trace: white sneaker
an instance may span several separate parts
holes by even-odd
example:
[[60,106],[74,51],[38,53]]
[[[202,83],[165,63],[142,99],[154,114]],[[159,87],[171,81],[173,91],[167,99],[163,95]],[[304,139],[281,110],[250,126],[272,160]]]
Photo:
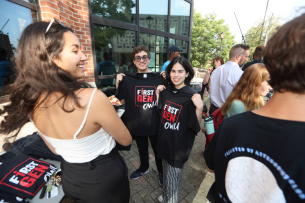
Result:
[[163,202],[163,196],[161,194],[158,198],[159,202],[163,203],[161,202]]

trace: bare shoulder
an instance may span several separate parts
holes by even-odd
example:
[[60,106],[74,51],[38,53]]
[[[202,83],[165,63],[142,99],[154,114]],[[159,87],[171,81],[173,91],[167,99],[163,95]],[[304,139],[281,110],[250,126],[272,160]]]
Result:
[[[84,88],[77,91],[76,94],[79,99],[81,105],[87,105],[90,100],[92,95],[95,88]],[[102,92],[97,89],[94,94],[92,102],[106,100],[107,98],[107,96]]]

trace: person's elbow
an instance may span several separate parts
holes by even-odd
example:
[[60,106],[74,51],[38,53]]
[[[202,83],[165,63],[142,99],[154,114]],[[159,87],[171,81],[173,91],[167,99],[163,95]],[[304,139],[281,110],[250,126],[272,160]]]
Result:
[[206,166],[208,171],[211,173],[214,173],[214,170],[209,169],[209,168],[210,167]]
[[132,138],[129,132],[128,135],[125,136],[124,139],[120,140],[119,144],[123,146],[129,146],[130,145],[132,141]]

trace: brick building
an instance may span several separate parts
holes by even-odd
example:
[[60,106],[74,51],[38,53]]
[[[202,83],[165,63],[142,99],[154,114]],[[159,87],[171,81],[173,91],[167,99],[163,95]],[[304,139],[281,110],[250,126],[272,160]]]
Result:
[[[0,48],[5,49],[6,53],[5,60],[9,62],[14,55],[14,51],[18,44],[18,40],[24,28],[32,22],[41,21],[49,21],[53,18],[57,19],[74,30],[81,43],[82,50],[88,57],[85,67],[86,76],[82,79],[90,84],[99,88],[108,95],[113,94],[114,90],[115,74],[123,72],[135,72],[136,70],[132,62],[132,58],[131,53],[135,46],[142,44],[146,45],[150,50],[152,56],[149,68],[154,71],[160,71],[163,64],[168,58],[168,47],[174,44],[179,45],[183,50],[182,55],[189,59],[190,55],[190,49],[193,3],[191,0],[156,0],[152,1],[144,0],[47,0],[1,0],[0,13]],[[6,85],[11,82],[4,72],[0,77],[1,86],[0,96],[4,96],[3,91]],[[104,67],[104,61],[111,61],[111,67]]]

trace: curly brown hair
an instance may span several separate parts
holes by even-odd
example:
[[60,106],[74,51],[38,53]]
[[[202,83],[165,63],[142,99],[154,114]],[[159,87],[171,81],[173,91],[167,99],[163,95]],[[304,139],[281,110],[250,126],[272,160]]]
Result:
[[274,91],[282,92],[287,91],[299,94],[304,94],[305,92],[305,35],[305,14],[302,15],[288,22],[279,28],[278,30],[269,40],[264,51],[264,55],[263,60],[270,74],[271,78],[269,83],[273,88]]
[[141,52],[141,51],[145,51],[146,52],[148,57],[150,58],[151,57],[149,49],[145,46],[144,45],[140,45],[136,47],[135,48],[132,52],[132,57],[134,60],[135,55]]

